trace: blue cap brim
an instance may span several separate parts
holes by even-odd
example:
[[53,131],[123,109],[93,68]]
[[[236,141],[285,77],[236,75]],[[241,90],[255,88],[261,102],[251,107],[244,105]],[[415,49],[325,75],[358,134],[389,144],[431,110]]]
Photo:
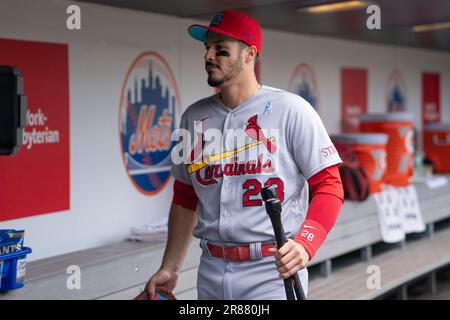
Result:
[[188,32],[192,38],[193,37],[195,39],[204,43],[206,42],[207,32],[208,32],[208,28],[203,26],[197,25],[193,25],[188,28]]

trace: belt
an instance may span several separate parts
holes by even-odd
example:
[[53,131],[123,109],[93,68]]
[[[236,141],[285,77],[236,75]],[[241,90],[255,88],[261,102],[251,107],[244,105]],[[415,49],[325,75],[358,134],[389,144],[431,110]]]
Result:
[[[247,261],[252,260],[250,252],[250,245],[245,245],[230,247],[214,246],[216,245],[207,244],[208,249],[212,256],[224,259],[230,261]],[[263,257],[272,256],[274,255],[267,250],[275,247],[275,243],[266,243],[261,245],[261,253]]]

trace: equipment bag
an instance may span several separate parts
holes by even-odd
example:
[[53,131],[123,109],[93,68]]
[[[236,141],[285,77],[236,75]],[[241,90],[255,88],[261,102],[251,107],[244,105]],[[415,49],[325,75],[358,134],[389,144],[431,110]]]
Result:
[[362,167],[358,161],[355,151],[351,147],[343,145],[339,145],[335,144],[336,148],[343,162],[339,167],[342,182],[344,190],[344,195],[345,199],[356,201],[363,201],[367,199],[370,193],[370,186],[369,179],[365,171]]

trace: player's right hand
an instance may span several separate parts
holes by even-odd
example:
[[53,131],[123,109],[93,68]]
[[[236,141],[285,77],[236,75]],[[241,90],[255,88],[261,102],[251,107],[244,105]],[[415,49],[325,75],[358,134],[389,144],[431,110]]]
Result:
[[173,291],[176,285],[179,276],[179,272],[176,272],[162,267],[150,278],[145,287],[145,291],[148,295],[148,299],[153,300],[155,293],[155,287],[159,285],[166,287],[169,291]]

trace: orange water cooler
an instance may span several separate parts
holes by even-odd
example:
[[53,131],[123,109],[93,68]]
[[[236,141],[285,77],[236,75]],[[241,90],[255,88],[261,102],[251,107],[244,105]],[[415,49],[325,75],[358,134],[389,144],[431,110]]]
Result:
[[361,116],[360,121],[360,131],[368,133],[382,133],[388,135],[388,140],[386,148],[387,154],[386,170],[383,179],[385,183],[396,186],[406,186],[410,184],[409,180],[413,173],[413,165],[414,147],[413,114],[408,112],[391,112],[384,114],[366,114]]
[[354,133],[345,133],[341,134],[332,135],[331,138],[337,149],[339,150],[341,145],[349,147],[355,151],[357,159],[369,178],[370,182],[370,193],[380,192],[386,167],[386,148],[388,137],[386,134]]
[[434,172],[441,173],[446,173],[450,172],[450,123],[441,123],[439,124],[430,124],[425,126],[423,130],[423,144],[424,148],[425,158],[430,160],[433,164],[433,168]]

